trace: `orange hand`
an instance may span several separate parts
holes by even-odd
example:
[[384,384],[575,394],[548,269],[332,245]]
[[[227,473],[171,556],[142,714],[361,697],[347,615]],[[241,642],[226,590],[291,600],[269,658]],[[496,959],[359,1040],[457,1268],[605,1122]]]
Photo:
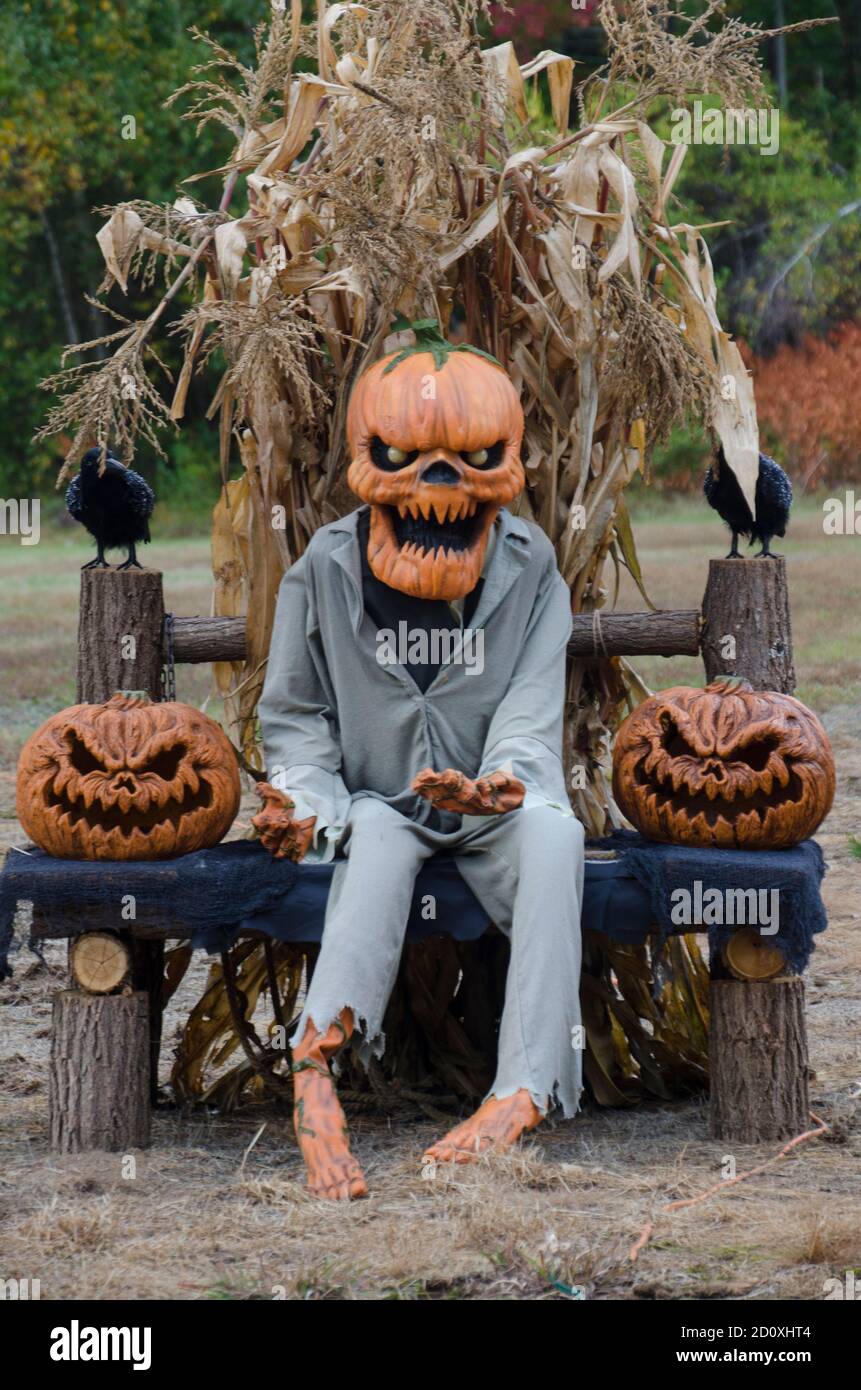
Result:
[[255,790],[263,803],[263,809],[250,822],[258,831],[261,843],[276,858],[287,858],[295,862],[301,861],[307,851],[312,839],[316,816],[299,820],[294,817],[295,804],[289,796],[268,783],[258,783]]
[[461,814],[478,815],[502,814],[520,807],[525,797],[525,786],[519,779],[508,773],[499,771],[474,780],[452,768],[439,773],[427,767],[414,778],[411,789],[431,802],[436,808]]

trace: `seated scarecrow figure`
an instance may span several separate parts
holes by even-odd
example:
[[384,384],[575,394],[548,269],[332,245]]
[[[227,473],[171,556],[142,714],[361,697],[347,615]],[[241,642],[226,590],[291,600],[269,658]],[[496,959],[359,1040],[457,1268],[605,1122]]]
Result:
[[454,858],[462,877],[511,945],[494,1085],[476,1113],[428,1149],[425,1159],[460,1162],[513,1143],[557,1105],[566,1118],[576,1113],[582,1088],[578,998],[584,831],[570,811],[561,756],[566,653],[571,626],[570,598],[545,533],[504,509],[525,487],[520,453],[524,419],[516,389],[499,363],[474,349],[448,344],[426,323],[413,346],[391,354],[364,372],[354,387],[348,410],[349,484],[364,504],[341,520],[320,528],[281,583],[260,714],[269,782],[259,788],[265,806],[254,822],[267,849],[280,857],[337,859],[319,956],[293,1043],[294,1125],[313,1193],[338,1200],[366,1195],[365,1179],[352,1153],[329,1062],[354,1032],[361,1052],[383,1054],[383,1015],[397,975],[417,872],[437,852]]

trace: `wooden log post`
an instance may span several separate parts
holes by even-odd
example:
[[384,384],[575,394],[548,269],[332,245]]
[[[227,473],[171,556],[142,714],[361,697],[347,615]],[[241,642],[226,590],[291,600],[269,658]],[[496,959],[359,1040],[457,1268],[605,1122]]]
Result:
[[[62,1152],[102,1149],[122,1151],[149,1143],[150,1103],[157,1081],[161,1010],[160,944],[155,952],[137,949],[128,932],[111,933],[87,932],[75,940],[69,953],[73,980],[84,988],[66,990],[55,996],[49,1088],[50,1134],[51,1146]],[[162,574],[151,569],[103,569],[82,570],[78,629],[77,700],[85,704],[105,701],[119,690],[146,691],[154,701],[161,697],[164,613]],[[112,912],[101,914],[112,925]]]
[[[778,953],[770,945],[757,955],[751,948],[748,927],[742,929],[747,935],[710,962],[710,1007],[711,1135],[725,1142],[752,1143],[792,1138],[808,1126],[808,1068],[803,979],[775,972],[767,962]],[[756,689],[792,694],[795,684],[790,615],[785,559],[711,559],[703,606],[703,657],[708,680],[732,674],[746,679]]]
[[787,977],[756,983],[732,979],[712,979],[711,990],[710,1067],[711,1079],[711,1135],[718,1140],[750,1143],[767,1142],[792,1138],[809,1127],[808,1062],[803,980],[799,977]]
[[702,639],[703,659],[709,681],[724,675],[741,675],[756,689],[793,694],[795,683],[790,614],[785,559],[776,556],[765,559],[711,559],[703,606],[704,629]]
[[105,701],[120,690],[146,691],[154,701],[160,699],[164,614],[162,574],[152,570],[95,569],[82,571],[78,630],[77,699],[84,704]]
[[53,1026],[49,1086],[50,1147],[65,1154],[95,1149],[123,1152],[148,1145],[150,1129],[150,1099],[149,1002],[143,990],[109,995],[87,993],[81,990],[66,990],[54,995]]
[[158,1079],[163,1019],[165,984],[165,938],[136,937],[131,937],[130,946],[132,954],[131,977],[133,987],[145,992],[148,1000],[149,1010],[150,1089],[150,1097],[153,1107],[158,1103]]

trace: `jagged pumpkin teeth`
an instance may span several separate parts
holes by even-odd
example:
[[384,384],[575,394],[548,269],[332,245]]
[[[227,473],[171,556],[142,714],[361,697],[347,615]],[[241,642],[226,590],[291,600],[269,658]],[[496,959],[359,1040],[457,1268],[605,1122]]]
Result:
[[449,505],[447,500],[445,501],[432,501],[431,508],[436,517],[437,521],[441,524],[448,520],[449,512]]
[[78,788],[80,799],[88,810],[100,795],[103,785],[103,778],[96,774],[89,774],[80,783]]
[[448,562],[446,552],[441,549],[437,554],[433,567],[433,581],[435,590],[439,591],[443,585],[448,569]]
[[664,753],[658,748],[652,748],[645,757],[644,762],[644,771],[647,773],[655,773],[664,760]]
[[187,788],[195,795],[200,789],[200,779],[193,765],[188,760],[181,763],[177,778],[181,787]]
[[[71,765],[67,764],[60,767],[60,770],[53,776],[53,789],[56,795],[60,795],[65,792],[69,784],[73,779],[77,780],[77,775]],[[57,753],[68,755],[68,750],[62,746]]]
[[678,686],[645,700],[619,727],[613,752],[613,791],[620,809],[643,834],[654,839],[695,845],[768,849],[793,846],[813,833],[831,807],[835,786],[834,762],[826,734],[815,715],[790,695],[753,691],[748,684],[725,677],[702,690]]

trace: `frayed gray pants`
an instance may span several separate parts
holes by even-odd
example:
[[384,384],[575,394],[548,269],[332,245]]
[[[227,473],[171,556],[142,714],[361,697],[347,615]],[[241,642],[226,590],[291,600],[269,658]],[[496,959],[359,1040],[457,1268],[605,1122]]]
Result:
[[511,953],[499,1040],[497,1073],[490,1094],[502,1098],[525,1088],[542,1113],[557,1102],[567,1118],[577,1113],[582,1082],[582,1052],[579,997],[581,958],[580,923],[584,870],[584,829],[578,821],[547,805],[495,816],[463,818],[461,828],[447,834],[413,822],[380,800],[361,798],[352,802],[348,825],[340,846],[347,858],[336,867],[329,896],[321,949],[295,1038],[302,1037],[308,1019],[323,1032],[345,1007],[351,1008],[365,1048],[380,1056],[384,1048],[382,1021],[399,966],[416,876],[424,860],[438,851],[455,857],[460,873],[494,923],[510,939]]

